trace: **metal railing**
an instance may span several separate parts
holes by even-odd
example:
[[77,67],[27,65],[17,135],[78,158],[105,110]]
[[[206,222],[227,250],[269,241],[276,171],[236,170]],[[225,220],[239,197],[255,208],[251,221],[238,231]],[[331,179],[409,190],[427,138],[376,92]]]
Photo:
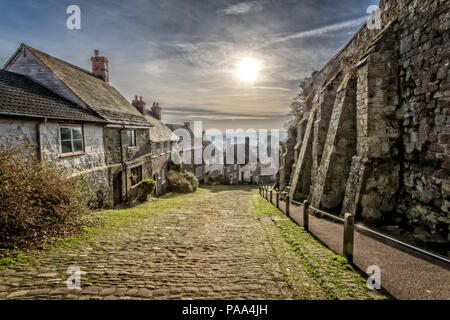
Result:
[[321,219],[323,216],[329,219],[344,225],[343,244],[343,256],[347,258],[350,262],[353,262],[354,232],[356,230],[362,231],[370,235],[380,238],[389,243],[393,243],[398,246],[403,247],[425,256],[445,263],[450,264],[450,260],[442,256],[438,255],[388,236],[363,226],[354,223],[354,215],[347,213],[345,214],[344,218],[339,217],[311,206],[307,200],[302,203],[289,199],[289,195],[278,191],[272,190],[271,187],[264,185],[259,185],[260,195],[272,203],[273,192],[276,192],[276,207],[280,209],[280,200],[285,202],[285,214],[290,217],[290,205],[292,204],[298,207],[303,207],[303,226],[306,231],[309,231],[309,216],[311,215]]

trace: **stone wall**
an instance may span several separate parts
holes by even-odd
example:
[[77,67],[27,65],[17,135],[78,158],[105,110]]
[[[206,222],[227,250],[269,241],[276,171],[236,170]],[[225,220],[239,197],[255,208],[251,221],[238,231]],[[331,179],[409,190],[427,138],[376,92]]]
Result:
[[8,119],[0,119],[0,148],[5,148],[13,146],[21,146],[24,144],[30,145],[30,152],[38,152],[38,144],[37,134],[39,122],[35,121],[12,120]]
[[[295,171],[290,181],[291,195],[297,200],[309,199],[315,207],[338,213],[351,212],[356,214],[357,219],[376,224],[396,224],[412,231],[419,237],[448,240],[450,219],[449,213],[450,159],[450,121],[448,108],[450,100],[450,45],[449,34],[450,2],[442,0],[381,0],[378,13],[381,23],[381,29],[362,27],[347,45],[318,72],[303,82],[301,93],[306,102],[289,134],[288,142],[294,140],[297,148],[285,150],[296,160],[291,169]],[[299,123],[308,124],[299,138]],[[285,160],[283,172],[289,172],[288,164]]]
[[[71,157],[60,157],[59,124],[54,122],[46,122],[8,119],[2,119],[0,122],[0,148],[8,148],[15,144],[13,142],[30,144],[31,148],[38,158],[53,164],[65,170],[68,176],[77,176],[81,175],[85,176],[89,184],[95,191],[96,197],[91,205],[94,207],[110,207],[112,204],[112,186],[110,181],[106,164],[103,143],[103,128],[95,125],[83,125],[85,150],[85,154]],[[7,143],[2,143],[2,141],[7,141]]]
[[[151,175],[153,179],[157,178],[156,183],[157,181],[157,189],[155,190],[158,196],[159,195],[163,194],[168,191],[167,190],[168,186],[167,179],[168,164],[171,158],[171,152],[168,152],[161,154],[158,156],[153,156],[152,158]],[[165,169],[166,179],[166,181],[162,181],[162,177],[161,174],[163,169]]]

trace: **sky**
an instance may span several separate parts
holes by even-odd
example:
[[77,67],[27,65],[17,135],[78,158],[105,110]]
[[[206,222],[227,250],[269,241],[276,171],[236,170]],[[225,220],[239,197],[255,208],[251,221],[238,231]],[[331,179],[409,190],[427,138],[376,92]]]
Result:
[[[344,46],[368,18],[367,7],[378,4],[378,0],[256,0],[250,1],[228,0],[93,0],[85,1],[69,0],[0,0],[0,62],[2,66],[22,42],[42,51],[91,71],[90,58],[96,48],[109,59],[110,82],[130,101],[137,95],[142,96],[150,107],[155,100],[161,104],[163,121],[171,123],[202,120],[204,128],[282,129],[292,101],[298,93],[301,80],[318,70]],[[251,81],[244,80],[236,71],[244,59],[258,62],[258,75]],[[81,10],[81,29],[69,30],[65,24],[69,15],[65,12],[69,5],[78,5]]]

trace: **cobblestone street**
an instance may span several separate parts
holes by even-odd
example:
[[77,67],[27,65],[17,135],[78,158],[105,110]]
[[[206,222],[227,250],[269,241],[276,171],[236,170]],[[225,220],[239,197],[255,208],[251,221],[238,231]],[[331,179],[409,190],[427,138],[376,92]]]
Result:
[[[346,261],[325,248],[259,196],[253,187],[216,187],[202,187],[197,193],[188,195],[172,195],[128,209],[93,213],[91,219],[105,219],[104,225],[88,229],[86,234],[55,242],[43,250],[36,250],[29,254],[29,261],[16,264],[0,272],[0,299],[367,299],[380,297],[374,292],[368,291],[363,278],[348,265]],[[81,269],[81,290],[69,290],[65,282],[68,278],[67,267],[75,265]]]

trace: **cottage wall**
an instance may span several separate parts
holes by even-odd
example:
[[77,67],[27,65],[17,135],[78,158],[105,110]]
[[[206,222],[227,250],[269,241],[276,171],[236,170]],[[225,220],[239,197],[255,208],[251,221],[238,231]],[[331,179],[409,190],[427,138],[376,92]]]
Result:
[[96,198],[91,205],[95,207],[107,207],[112,205],[112,188],[105,162],[105,157],[103,143],[103,131],[102,127],[94,125],[83,125],[85,149],[86,154],[70,157],[61,157],[60,153],[59,130],[59,124],[54,122],[30,121],[22,120],[2,119],[0,122],[0,147],[7,148],[11,147],[15,142],[19,144],[25,143],[30,145],[30,151],[35,152],[37,157],[66,170],[68,176],[73,176],[84,175],[89,183],[96,193]]

